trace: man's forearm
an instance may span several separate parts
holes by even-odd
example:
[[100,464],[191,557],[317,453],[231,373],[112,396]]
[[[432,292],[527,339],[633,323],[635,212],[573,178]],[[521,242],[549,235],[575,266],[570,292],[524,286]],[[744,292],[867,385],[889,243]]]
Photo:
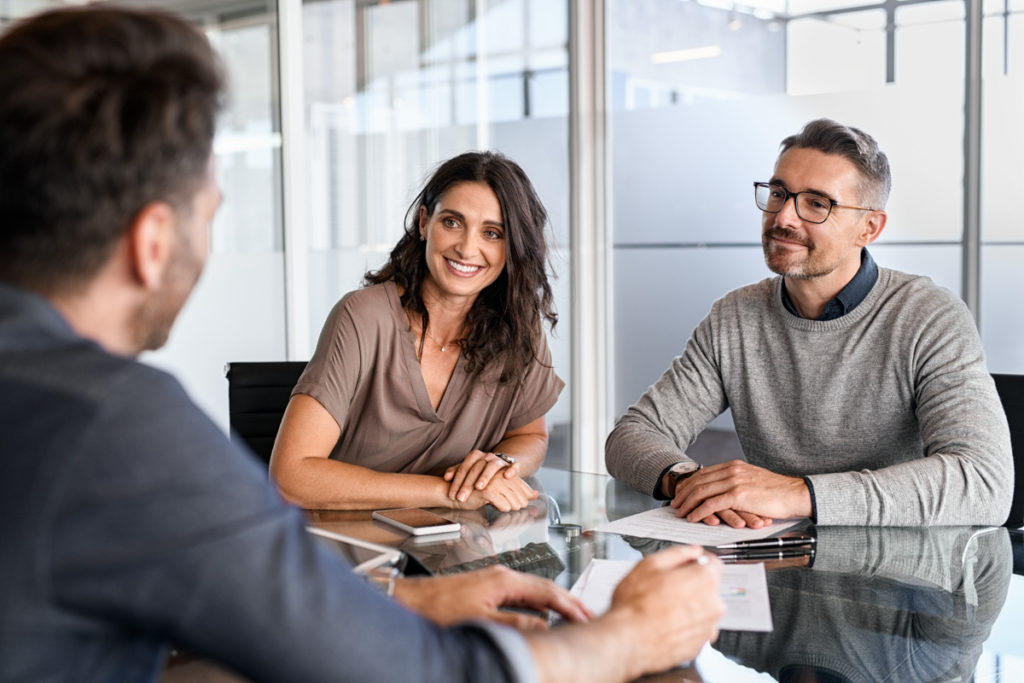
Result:
[[817,506],[817,523],[821,526],[840,525],[895,526],[998,525],[1004,523],[1009,502],[1005,490],[1009,485],[1005,478],[987,477],[970,463],[965,466],[946,457],[932,456],[875,470],[809,475],[814,487]]
[[665,435],[646,425],[628,413],[616,426],[606,441],[605,450],[606,467],[611,475],[636,490],[649,495],[653,492],[656,486],[661,487],[660,477],[666,468],[686,458],[685,454]]

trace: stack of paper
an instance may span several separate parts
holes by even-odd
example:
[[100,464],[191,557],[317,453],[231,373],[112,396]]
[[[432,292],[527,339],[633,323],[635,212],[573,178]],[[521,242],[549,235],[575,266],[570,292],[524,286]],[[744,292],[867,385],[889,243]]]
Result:
[[594,531],[665,540],[681,543],[688,543],[706,546],[715,546],[723,544],[764,538],[778,533],[799,523],[808,521],[806,519],[780,520],[769,526],[761,529],[736,529],[724,524],[713,526],[702,523],[693,523],[677,517],[675,508],[664,506],[596,526]]

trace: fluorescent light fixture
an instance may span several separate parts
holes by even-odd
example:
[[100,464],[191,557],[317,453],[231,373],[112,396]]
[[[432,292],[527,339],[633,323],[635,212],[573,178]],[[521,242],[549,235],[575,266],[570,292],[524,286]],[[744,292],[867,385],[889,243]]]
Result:
[[663,64],[713,58],[720,56],[722,51],[719,45],[711,45],[707,46],[662,52],[651,54],[651,62],[654,64]]

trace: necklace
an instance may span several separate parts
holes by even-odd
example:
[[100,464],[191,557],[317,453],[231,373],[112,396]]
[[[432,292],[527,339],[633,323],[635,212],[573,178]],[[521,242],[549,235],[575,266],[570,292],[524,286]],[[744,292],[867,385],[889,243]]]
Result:
[[454,339],[447,342],[442,342],[438,340],[427,332],[425,332],[428,338],[432,340],[440,349],[443,354],[446,350],[447,346],[452,344],[461,345],[462,340],[458,339]]
[[[427,330],[423,330],[424,335],[435,343],[439,349],[441,353],[445,352],[448,346],[453,344],[461,346],[463,339],[458,338],[450,340],[447,342],[440,341],[432,335]],[[416,329],[413,323],[413,316],[406,312],[406,319],[412,329]],[[465,328],[463,327],[460,332]]]

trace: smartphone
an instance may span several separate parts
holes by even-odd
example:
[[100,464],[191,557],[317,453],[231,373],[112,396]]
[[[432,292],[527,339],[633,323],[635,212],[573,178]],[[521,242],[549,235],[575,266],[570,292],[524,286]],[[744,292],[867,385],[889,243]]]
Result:
[[415,536],[459,531],[461,525],[457,522],[453,522],[432,512],[418,508],[400,508],[374,511],[371,516],[379,521],[393,526]]

